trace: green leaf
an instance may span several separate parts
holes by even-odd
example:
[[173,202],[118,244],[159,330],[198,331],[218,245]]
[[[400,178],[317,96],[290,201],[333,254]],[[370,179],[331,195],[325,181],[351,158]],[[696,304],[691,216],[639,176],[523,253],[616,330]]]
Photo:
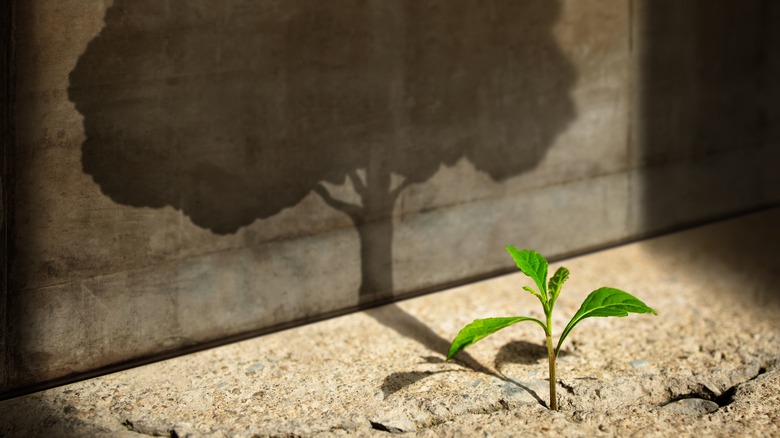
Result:
[[551,296],[551,304],[554,304],[561,291],[562,287],[565,282],[569,277],[569,270],[564,267],[560,267],[555,273],[549,282],[549,292]]
[[538,298],[542,299],[542,298],[539,292],[538,292],[529,286],[523,286],[522,288],[527,291],[533,295],[538,297]]
[[514,247],[507,245],[506,249],[514,260],[518,268],[526,275],[534,280],[543,299],[543,303],[547,303],[548,299],[546,284],[547,279],[548,263],[546,259],[538,253],[532,250],[523,250],[521,251]]
[[458,353],[468,346],[501,329],[522,321],[532,321],[537,323],[543,327],[546,331],[545,325],[540,321],[534,318],[526,317],[496,317],[494,318],[478,319],[462,328],[452,343],[447,356],[447,360],[449,360]]
[[650,313],[657,315],[656,311],[646,305],[641,301],[628,293],[617,289],[607,287],[603,287],[592,292],[583,302],[580,308],[571,319],[562,333],[555,351],[556,357],[560,349],[564,340],[575,326],[584,319],[592,317],[607,317],[611,316],[620,317],[626,316],[630,313]]

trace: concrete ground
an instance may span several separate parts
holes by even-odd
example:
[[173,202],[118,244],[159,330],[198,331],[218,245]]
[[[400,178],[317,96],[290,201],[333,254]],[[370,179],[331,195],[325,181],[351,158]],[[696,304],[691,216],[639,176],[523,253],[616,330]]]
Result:
[[569,336],[558,366],[559,412],[549,411],[546,354],[542,329],[531,323],[520,323],[482,340],[450,362],[443,361],[449,342],[462,326],[476,318],[517,315],[542,316],[538,301],[520,288],[531,282],[519,272],[431,295],[0,402],[0,436],[319,436],[342,435],[379,436],[394,433],[431,436],[780,436],[780,209],[773,209],[556,263],[567,266],[572,274],[557,304],[554,325],[558,334],[589,291],[607,284],[633,293],[659,312],[659,316],[633,315],[626,318],[595,318],[584,321]]

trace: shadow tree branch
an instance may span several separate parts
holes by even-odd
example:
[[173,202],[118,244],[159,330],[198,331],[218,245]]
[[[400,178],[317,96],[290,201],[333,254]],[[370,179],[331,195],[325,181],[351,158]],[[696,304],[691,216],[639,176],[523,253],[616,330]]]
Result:
[[359,223],[362,217],[363,209],[361,206],[340,200],[333,197],[326,187],[321,184],[317,184],[313,189],[323,200],[327,205],[348,215],[352,219],[355,224]]

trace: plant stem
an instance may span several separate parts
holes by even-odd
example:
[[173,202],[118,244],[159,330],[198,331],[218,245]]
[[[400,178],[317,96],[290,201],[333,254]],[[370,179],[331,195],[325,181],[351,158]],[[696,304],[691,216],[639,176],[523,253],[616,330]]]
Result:
[[547,326],[546,335],[548,354],[549,372],[550,394],[550,409],[556,411],[558,410],[556,391],[556,375],[555,371],[556,365],[556,357],[552,342],[552,327],[551,314],[547,314]]

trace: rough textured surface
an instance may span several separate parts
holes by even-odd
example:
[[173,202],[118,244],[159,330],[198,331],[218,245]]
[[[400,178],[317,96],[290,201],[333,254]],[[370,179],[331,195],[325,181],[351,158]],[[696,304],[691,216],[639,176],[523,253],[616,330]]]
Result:
[[517,273],[451,290],[33,394],[0,403],[2,436],[329,436],[407,433],[419,436],[499,436],[548,433],[559,436],[772,436],[780,434],[780,320],[776,317],[780,306],[780,231],[780,210],[774,210],[564,261],[573,274],[559,299],[554,325],[559,331],[589,291],[605,284],[629,290],[659,311],[660,316],[634,315],[627,318],[594,318],[582,323],[570,337],[558,365],[560,412],[547,411],[546,353],[538,326],[519,324],[480,341],[449,363],[442,362],[449,342],[461,326],[479,317],[519,314],[540,316],[536,299],[519,288],[530,280]]
[[485,2],[477,9],[467,0],[338,1],[326,6],[314,0],[167,0],[13,0],[14,10],[14,147],[6,151],[14,178],[10,181],[9,288],[0,308],[4,329],[0,338],[0,393],[242,334],[253,333],[396,295],[467,281],[512,267],[501,251],[505,242],[520,242],[554,258],[680,225],[780,202],[780,78],[780,3],[756,0],[705,2],[538,0]]

